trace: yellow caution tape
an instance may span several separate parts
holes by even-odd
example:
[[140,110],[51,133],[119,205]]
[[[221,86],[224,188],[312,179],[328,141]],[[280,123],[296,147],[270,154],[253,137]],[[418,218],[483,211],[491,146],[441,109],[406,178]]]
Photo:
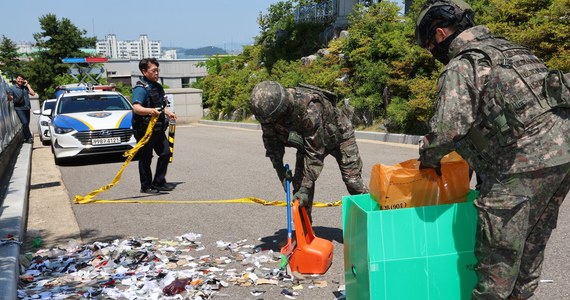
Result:
[[175,135],[175,131],[176,125],[172,123],[170,123],[169,128],[168,140],[169,144],[170,155],[169,159],[169,163],[172,163],[173,159],[174,141]]
[[[88,204],[92,203],[107,204],[123,204],[128,203],[151,204],[201,204],[224,203],[252,203],[261,204],[265,206],[286,206],[286,201],[268,201],[252,197],[224,200],[96,200],[92,198],[104,191],[111,189],[115,184],[119,182],[123,172],[126,167],[134,157],[140,148],[146,144],[150,138],[154,126],[157,120],[158,116],[153,116],[151,119],[144,135],[133,148],[125,152],[123,156],[127,158],[115,176],[112,182],[98,189],[91,192],[84,196],[76,195],[73,201],[78,204]],[[312,207],[327,207],[340,206],[343,201],[334,201],[336,202],[328,203],[314,202]]]
[[89,203],[93,197],[102,192],[111,189],[115,184],[119,182],[123,172],[126,167],[134,157],[140,148],[144,146],[149,140],[158,117],[159,116],[153,116],[150,121],[145,133],[145,134],[137,143],[133,148],[125,152],[123,156],[127,158],[111,183],[91,192],[84,196],[76,195],[74,199],[74,203]]
[[[138,200],[132,199],[124,200],[105,200],[83,199],[78,201],[76,196],[75,202],[81,204],[95,203],[100,204],[126,204],[130,203],[145,204],[212,204],[235,203],[251,203],[260,204],[266,206],[286,206],[286,201],[269,201],[253,197],[223,200]],[[329,203],[314,202],[312,207],[328,207],[341,206],[342,202],[341,200]]]

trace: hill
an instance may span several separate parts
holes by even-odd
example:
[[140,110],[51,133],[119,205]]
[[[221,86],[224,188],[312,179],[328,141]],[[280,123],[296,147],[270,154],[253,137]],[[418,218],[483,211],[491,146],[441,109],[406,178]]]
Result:
[[163,50],[176,50],[178,58],[197,57],[211,56],[213,55],[228,54],[227,51],[221,48],[213,46],[208,46],[204,47],[198,48],[193,48],[189,49],[180,47],[163,47]]

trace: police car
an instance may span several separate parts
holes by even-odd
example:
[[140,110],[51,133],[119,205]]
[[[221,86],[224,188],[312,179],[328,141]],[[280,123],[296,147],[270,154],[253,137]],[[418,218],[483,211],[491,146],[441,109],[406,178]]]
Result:
[[48,99],[43,102],[40,110],[33,110],[33,114],[39,116],[37,125],[38,127],[38,131],[40,139],[43,145],[48,145],[50,142],[50,135],[49,128],[50,116],[43,113],[45,111],[49,109],[51,113],[56,103],[56,99]]
[[122,152],[131,149],[136,143],[131,126],[132,114],[132,107],[129,101],[119,92],[102,90],[97,90],[91,86],[83,90],[77,90],[61,94],[56,103],[54,110],[43,113],[52,115],[52,120],[49,126],[52,150],[56,164],[60,164],[63,159],[86,155]]

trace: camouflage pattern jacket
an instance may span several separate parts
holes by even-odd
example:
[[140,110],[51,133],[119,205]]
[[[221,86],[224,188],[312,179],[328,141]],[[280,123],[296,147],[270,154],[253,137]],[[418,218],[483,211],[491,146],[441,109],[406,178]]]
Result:
[[[427,166],[436,167],[443,156],[453,150],[462,155],[476,172],[486,173],[491,172],[507,174],[526,172],[558,165],[570,162],[570,109],[564,108],[544,109],[532,99],[520,99],[524,108],[522,117],[526,120],[522,130],[509,143],[502,140],[499,135],[492,135],[490,130],[489,109],[484,99],[497,100],[487,91],[489,82],[496,67],[489,59],[496,51],[487,56],[485,51],[477,51],[479,46],[495,50],[497,45],[515,46],[504,39],[491,36],[488,28],[484,26],[476,26],[462,32],[451,44],[449,55],[451,59],[438,81],[436,105],[436,112],[430,123],[431,130],[420,143],[420,160]],[[540,60],[523,48],[525,59],[520,61],[523,66],[532,66],[527,77],[532,78],[532,94],[541,94],[543,80],[548,70]],[[514,84],[515,80],[500,83],[503,94],[518,94],[524,87]],[[473,140],[484,142],[486,146],[484,154],[473,147]],[[475,139],[473,133],[480,133]]]
[[343,113],[319,92],[301,87],[296,87],[294,93],[293,109],[288,117],[280,122],[261,126],[263,133],[262,137],[266,152],[266,157],[269,157],[276,171],[283,168],[283,158],[285,151],[285,147],[292,147],[297,149],[297,160],[304,159],[302,187],[312,188],[322,169],[324,159],[330,150],[340,146],[344,142],[354,137],[354,130],[351,122]]

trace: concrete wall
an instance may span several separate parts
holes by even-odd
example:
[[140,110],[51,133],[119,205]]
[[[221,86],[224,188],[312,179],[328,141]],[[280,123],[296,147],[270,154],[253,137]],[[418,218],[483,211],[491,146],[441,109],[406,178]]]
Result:
[[197,122],[201,119],[203,115],[202,98],[202,90],[198,89],[190,88],[178,88],[174,89],[165,89],[166,94],[172,94],[174,97],[174,109],[177,116],[177,124],[186,123]]
[[338,13],[337,17],[335,21],[335,25],[336,27],[345,28],[348,26],[348,16],[353,13],[354,5],[358,4],[359,0],[339,0],[337,6],[338,4]]

